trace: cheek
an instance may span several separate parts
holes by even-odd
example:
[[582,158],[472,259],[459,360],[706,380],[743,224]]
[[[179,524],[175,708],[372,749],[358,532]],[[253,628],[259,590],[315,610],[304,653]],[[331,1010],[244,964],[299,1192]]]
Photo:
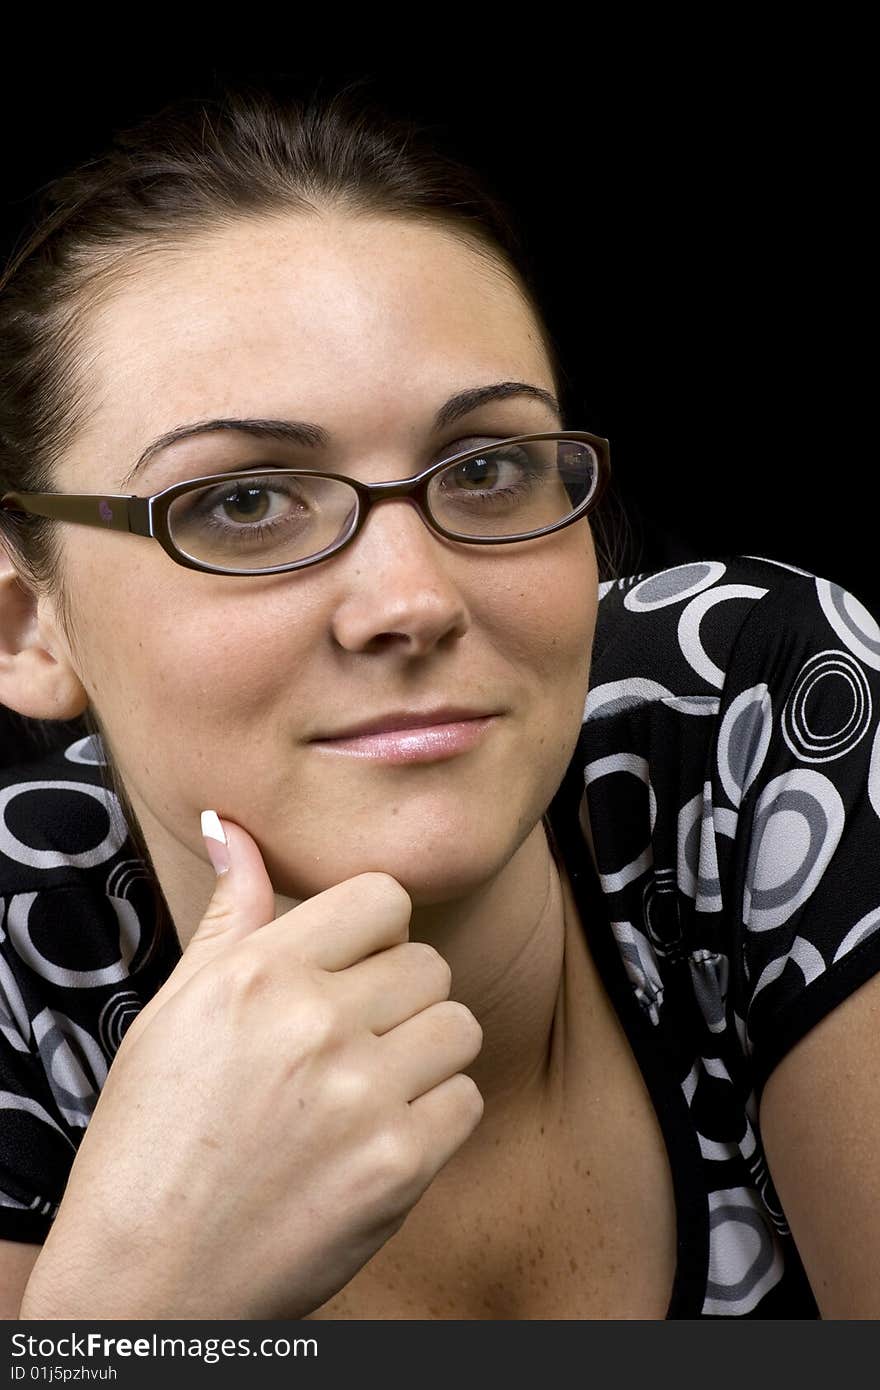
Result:
[[207,587],[200,587],[198,574],[157,582],[155,572],[91,582],[90,613],[101,613],[101,622],[83,623],[82,680],[94,707],[111,736],[116,731],[120,748],[159,739],[164,746],[184,744],[196,750],[224,730],[230,732],[245,725],[253,732],[255,710],[272,708],[285,685],[293,696],[297,671],[306,669],[307,655],[319,639],[307,604],[298,606],[295,619],[277,591],[255,584],[245,592],[226,586],[222,593],[208,578]]
[[585,543],[581,527],[573,527],[541,543],[546,549],[511,558],[489,573],[487,584],[472,612],[479,626],[503,643],[506,654],[539,679],[547,698],[566,704],[577,690],[585,692],[598,605],[598,578],[594,551],[588,537]]

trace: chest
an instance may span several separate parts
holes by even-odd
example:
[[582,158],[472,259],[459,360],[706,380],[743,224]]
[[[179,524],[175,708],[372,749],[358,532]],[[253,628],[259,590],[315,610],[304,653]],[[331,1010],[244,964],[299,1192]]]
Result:
[[337,1295],[310,1315],[315,1319],[489,1319],[494,1320],[664,1318],[670,1301],[676,1265],[676,1213],[669,1161],[657,1117],[635,1059],[621,1031],[607,1055],[602,1082],[573,1095],[555,1125],[533,1135],[529,1144],[493,1146],[477,1165],[446,1165],[408,1216],[403,1226]]

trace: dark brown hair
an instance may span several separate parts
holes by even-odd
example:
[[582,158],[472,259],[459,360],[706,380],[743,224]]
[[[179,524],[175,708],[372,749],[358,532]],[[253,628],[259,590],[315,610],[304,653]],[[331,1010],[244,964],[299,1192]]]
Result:
[[[569,382],[534,292],[535,271],[512,217],[485,179],[444,147],[437,131],[364,99],[362,78],[328,95],[286,96],[266,85],[221,82],[216,96],[183,98],[114,135],[105,151],[50,182],[41,191],[33,226],[10,258],[0,279],[0,490],[52,491],[57,463],[74,442],[95,406],[79,341],[90,313],[124,281],[137,277],[141,262],[196,235],[243,218],[313,212],[334,206],[352,214],[392,216],[438,224],[463,239],[515,285],[534,315],[564,414]],[[77,647],[64,579],[57,522],[0,511],[0,536],[25,586],[53,599],[73,651]],[[79,721],[61,727],[101,735],[111,780],[141,854],[148,858],[96,712],[90,708]],[[621,534],[600,511],[591,518],[601,578],[616,577]],[[42,733],[47,746],[57,745],[59,729]],[[26,720],[31,734],[44,722]]]

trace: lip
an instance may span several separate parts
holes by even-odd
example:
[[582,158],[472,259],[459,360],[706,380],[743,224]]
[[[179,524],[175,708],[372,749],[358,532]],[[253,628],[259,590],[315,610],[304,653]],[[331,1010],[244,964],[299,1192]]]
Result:
[[345,756],[395,763],[430,762],[444,760],[464,753],[475,747],[498,718],[497,714],[463,710],[459,708],[445,707],[425,712],[401,711],[362,722],[343,733],[319,737],[310,741],[315,747]]
[[325,741],[354,738],[365,735],[444,725],[486,717],[495,712],[454,705],[444,705],[428,710],[398,710],[364,720],[336,732],[317,735],[312,741]]

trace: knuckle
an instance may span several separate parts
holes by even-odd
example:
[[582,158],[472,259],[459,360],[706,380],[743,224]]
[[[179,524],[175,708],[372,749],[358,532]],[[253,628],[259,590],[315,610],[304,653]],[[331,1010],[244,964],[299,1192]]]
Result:
[[238,952],[229,954],[228,958],[218,963],[216,984],[222,997],[235,1002],[248,1003],[253,1000],[262,998],[275,984],[275,975],[267,963],[254,953]]
[[481,1046],[483,1037],[483,1030],[473,1013],[466,1005],[454,1000],[446,1000],[436,1006],[439,1021],[444,1033],[454,1032],[457,1036],[461,1036],[465,1042]]
[[473,1112],[477,1119],[481,1118],[484,1110],[484,1100],[481,1092],[475,1081],[466,1072],[457,1074],[457,1080],[463,1107]]
[[417,952],[421,968],[428,971],[444,984],[447,994],[452,982],[452,971],[448,962],[433,945],[426,942],[417,941],[409,943],[410,948]]
[[313,1051],[322,1049],[340,1036],[342,1029],[342,1021],[338,1007],[329,997],[313,992],[306,992],[298,999],[291,1013],[291,1026],[298,1042]]
[[422,1156],[418,1145],[412,1136],[401,1127],[387,1127],[374,1136],[370,1153],[370,1165],[375,1181],[381,1189],[397,1191],[409,1188],[418,1178]]
[[362,886],[376,901],[399,917],[403,925],[408,926],[412,908],[411,898],[399,881],[386,872],[378,871],[370,871],[359,876],[362,881]]
[[322,1081],[321,1103],[329,1110],[343,1113],[349,1116],[372,1105],[375,1095],[375,1089],[369,1077],[357,1067],[341,1065],[333,1068]]

